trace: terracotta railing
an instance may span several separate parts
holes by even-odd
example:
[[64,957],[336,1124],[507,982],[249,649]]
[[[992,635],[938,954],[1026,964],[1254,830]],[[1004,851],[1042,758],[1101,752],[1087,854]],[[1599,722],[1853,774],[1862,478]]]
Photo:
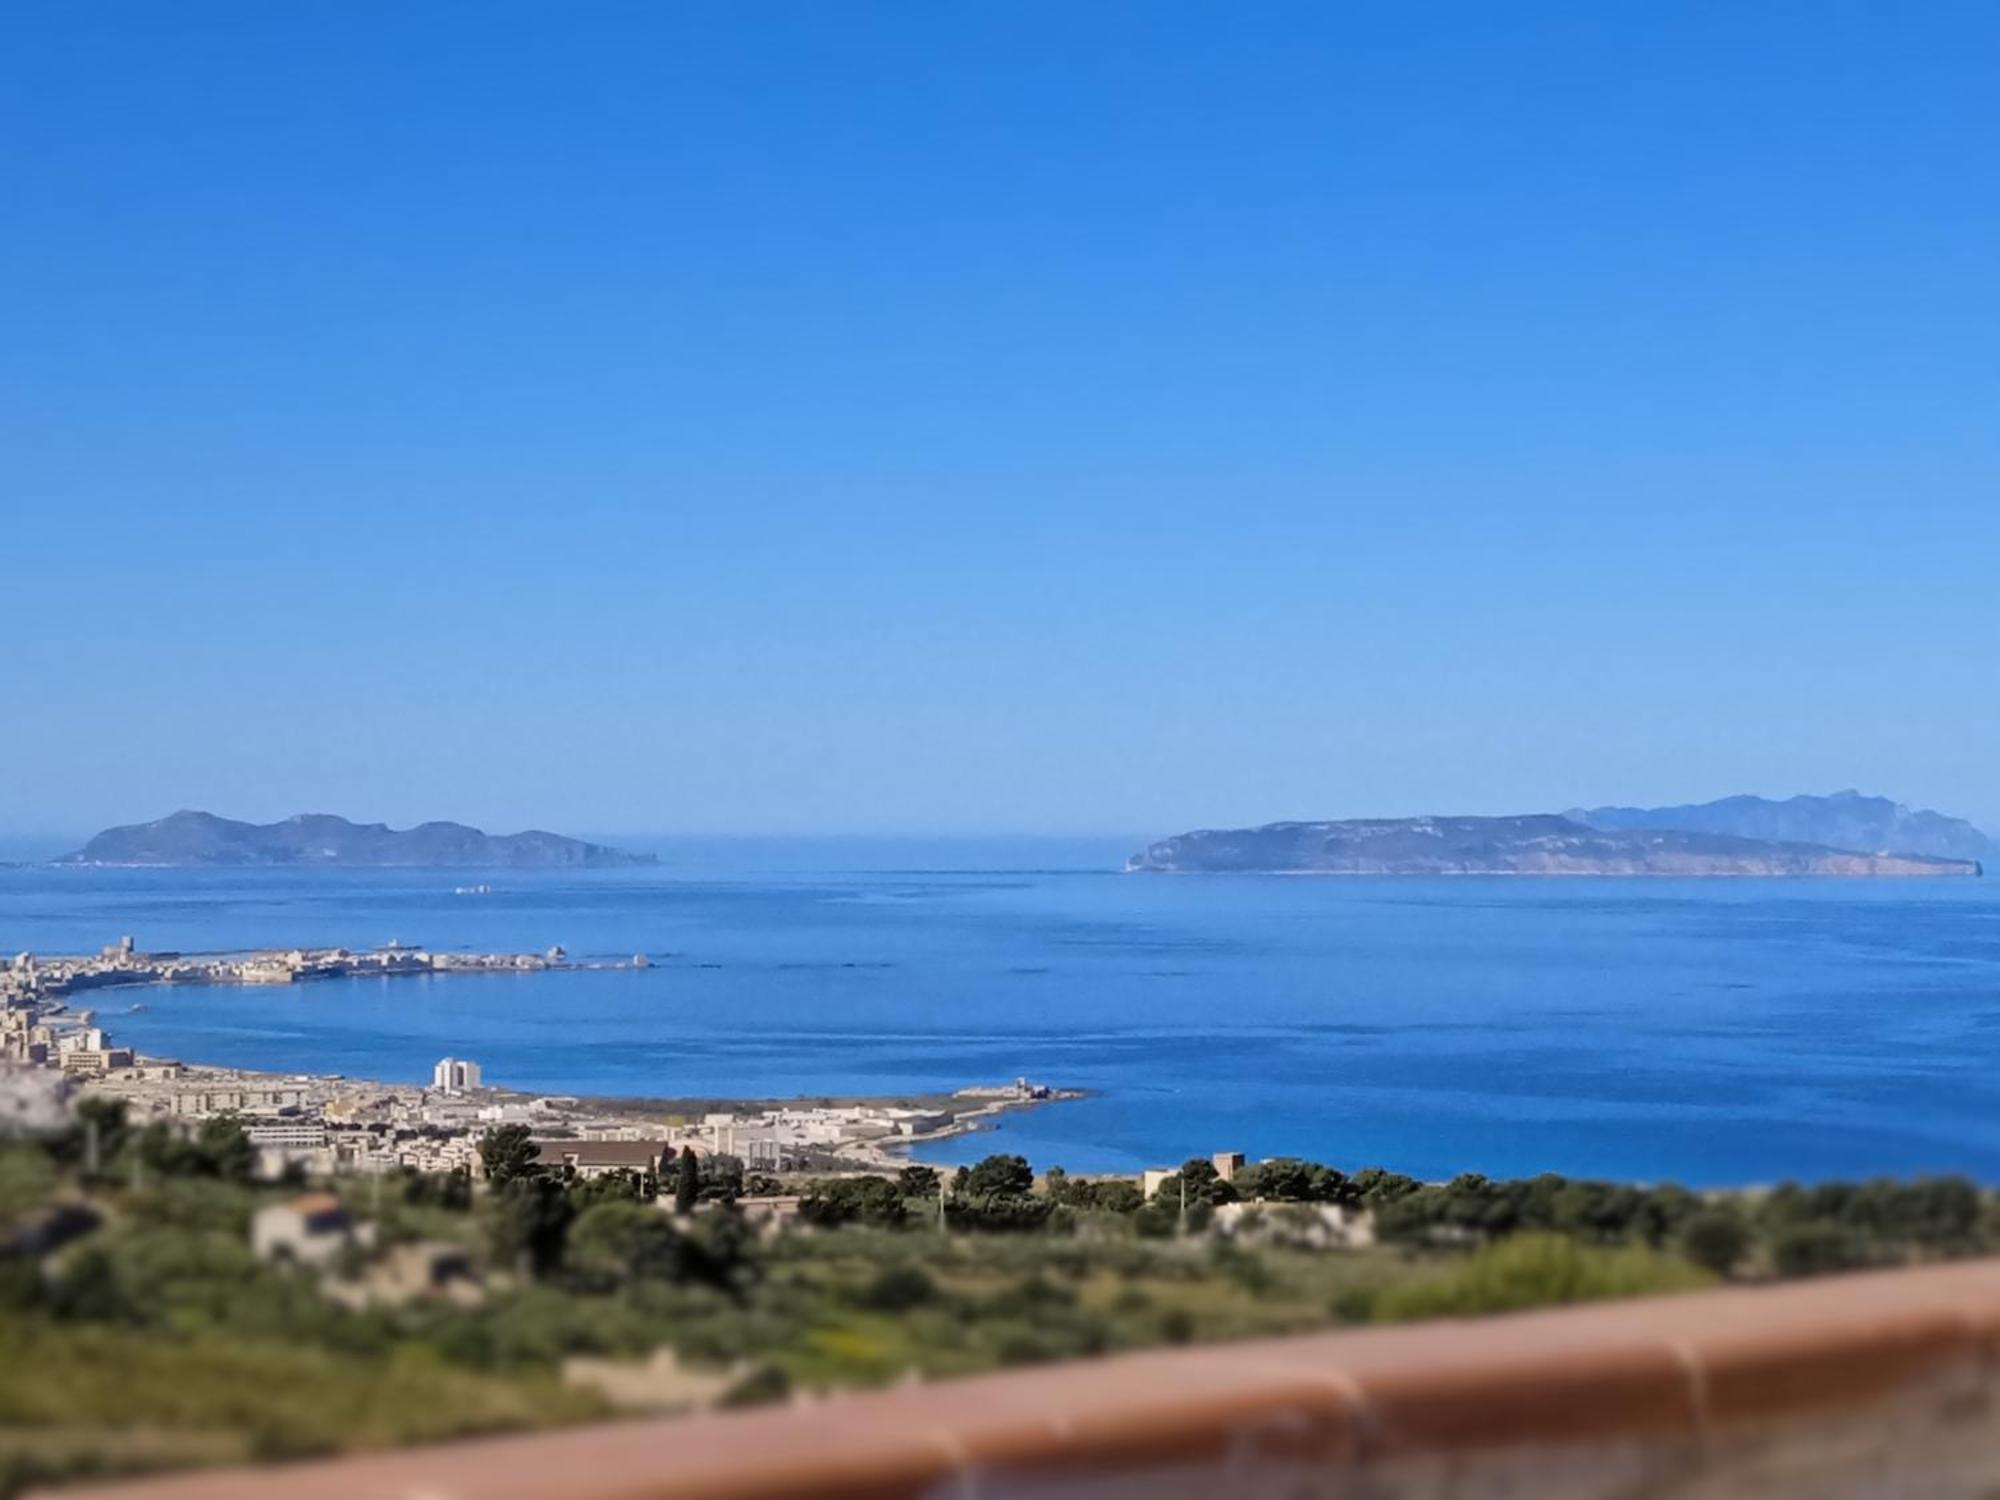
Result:
[[123,1500],[857,1500],[872,1497],[1320,1497],[1335,1500],[1616,1497],[1837,1496],[1980,1500],[2000,1492],[2000,1261],[1738,1289],[1459,1322],[1439,1322],[1089,1361],[756,1411],[469,1442],[270,1470],[185,1475],[90,1492]]

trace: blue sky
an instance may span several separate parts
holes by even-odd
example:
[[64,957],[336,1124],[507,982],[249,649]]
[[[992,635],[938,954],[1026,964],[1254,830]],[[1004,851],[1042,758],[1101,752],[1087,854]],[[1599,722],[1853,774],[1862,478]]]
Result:
[[2000,822],[2000,696],[1993,691],[2000,537],[2000,117],[1991,96],[2000,7],[1983,4],[917,4],[49,3],[0,21],[0,480],[6,498],[0,684],[18,711],[0,745],[0,830],[85,829],[191,805],[262,818],[304,809],[606,830],[1143,832],[1294,816],[1538,808],[1859,786]]

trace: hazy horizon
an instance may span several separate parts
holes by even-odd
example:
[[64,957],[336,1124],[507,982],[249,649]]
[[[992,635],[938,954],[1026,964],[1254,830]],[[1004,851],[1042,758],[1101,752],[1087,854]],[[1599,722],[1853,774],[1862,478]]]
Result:
[[[1334,812],[1300,811],[1126,831],[1097,828],[1055,829],[993,827],[732,829],[638,827],[559,827],[543,819],[514,823],[481,823],[443,813],[400,819],[376,817],[334,807],[310,806],[264,816],[249,816],[226,807],[172,808],[147,816],[109,820],[81,828],[0,827],[0,858],[6,858],[9,845],[71,849],[106,828],[150,822],[186,809],[236,820],[268,825],[299,814],[334,814],[358,823],[385,823],[399,830],[432,820],[468,823],[490,834],[508,834],[534,828],[639,850],[651,850],[667,844],[712,845],[873,843],[878,844],[975,844],[982,841],[1059,844],[1131,844],[1134,850],[1146,841],[1198,828],[1250,827],[1275,822],[1432,816],[1505,816],[1564,812],[1577,807],[1678,805],[1662,799],[1572,800],[1558,805],[1475,809],[1443,806],[1402,809],[1359,808]],[[1863,796],[1886,796],[1911,808],[1962,818],[1988,832],[2000,825],[1949,807],[1931,807],[1863,786],[1778,793],[1725,793],[1687,800],[1700,803],[1737,795],[1763,796],[1777,800],[1797,795],[1822,796],[1857,789]]]

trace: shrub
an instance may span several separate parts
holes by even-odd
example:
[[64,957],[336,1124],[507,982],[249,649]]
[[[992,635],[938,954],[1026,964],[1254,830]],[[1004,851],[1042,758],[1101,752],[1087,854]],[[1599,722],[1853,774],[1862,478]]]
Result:
[[1688,1261],[1640,1247],[1609,1250],[1582,1245],[1564,1236],[1531,1232],[1475,1252],[1464,1263],[1435,1278],[1385,1290],[1375,1299],[1374,1314],[1381,1322],[1443,1316],[1468,1316],[1557,1304],[1689,1289],[1711,1284],[1713,1277]]
[[682,1237],[656,1206],[621,1200],[599,1202],[581,1212],[568,1236],[568,1261],[570,1268],[589,1284],[611,1287],[630,1279],[679,1279],[686,1271],[686,1248]]
[[937,1296],[937,1288],[931,1277],[918,1267],[898,1265],[883,1268],[857,1295],[858,1304],[876,1311],[901,1312],[932,1301]]
[[1862,1267],[1869,1262],[1868,1247],[1858,1234],[1837,1224],[1820,1222],[1807,1222],[1785,1226],[1773,1237],[1771,1250],[1773,1266],[1782,1277],[1800,1277],[1825,1274]]
[[1695,1264],[1719,1276],[1727,1276],[1749,1248],[1751,1236],[1740,1215],[1732,1209],[1719,1207],[1700,1210],[1688,1219],[1681,1230],[1680,1243],[1682,1253]]
[[859,1176],[827,1180],[803,1196],[799,1206],[799,1216],[805,1223],[821,1227],[860,1224],[884,1228],[900,1228],[906,1223],[908,1212],[906,1200],[894,1182],[880,1176]]

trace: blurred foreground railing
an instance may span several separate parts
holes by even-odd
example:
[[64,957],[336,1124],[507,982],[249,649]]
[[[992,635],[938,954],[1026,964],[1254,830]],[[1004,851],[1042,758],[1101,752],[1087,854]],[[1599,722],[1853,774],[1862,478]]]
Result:
[[1980,1262],[1498,1317],[1339,1333],[1082,1362],[779,1408],[471,1442],[272,1470],[184,1475],[88,1492],[134,1500],[831,1500],[871,1497],[1336,1497],[1399,1500],[1403,1497],[1877,1497],[1980,1500],[1999,1493],[2000,1262]]

